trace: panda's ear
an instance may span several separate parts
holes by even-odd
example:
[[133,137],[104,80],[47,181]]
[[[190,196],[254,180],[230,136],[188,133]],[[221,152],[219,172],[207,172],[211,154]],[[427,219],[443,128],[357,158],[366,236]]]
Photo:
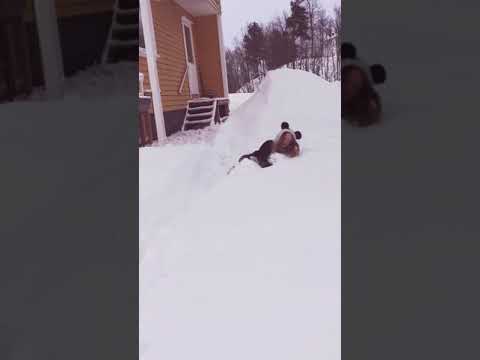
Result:
[[346,42],[341,44],[341,58],[344,59],[355,59],[357,56],[356,48],[355,47],[352,43]]
[[385,82],[386,80],[386,71],[383,65],[379,64],[375,64],[369,67],[371,72],[372,78],[375,84],[381,84]]
[[289,129],[289,125],[288,122],[282,122],[281,127],[282,130],[287,129]]
[[302,137],[302,133],[299,131],[295,131],[295,136],[297,140],[300,140]]

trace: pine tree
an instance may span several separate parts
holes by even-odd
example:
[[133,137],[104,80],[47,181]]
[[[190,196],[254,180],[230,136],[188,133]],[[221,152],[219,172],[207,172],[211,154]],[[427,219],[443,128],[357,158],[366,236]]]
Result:
[[265,69],[264,62],[266,53],[265,42],[265,37],[263,29],[257,22],[254,22],[249,24],[247,28],[247,32],[244,37],[243,42],[244,47],[246,52],[246,59],[249,66],[251,70],[255,77],[262,74],[261,72],[265,73]]
[[294,61],[296,57],[296,49],[295,44],[292,40],[287,31],[282,31],[278,29],[273,29],[269,34],[267,44],[268,42],[267,55],[267,64],[269,69],[275,69]]
[[303,6],[304,0],[295,0],[290,2],[291,11],[291,15],[287,20],[287,26],[290,30],[292,35],[296,38],[299,38],[303,40],[310,40],[309,31],[309,26],[307,12],[306,8]]

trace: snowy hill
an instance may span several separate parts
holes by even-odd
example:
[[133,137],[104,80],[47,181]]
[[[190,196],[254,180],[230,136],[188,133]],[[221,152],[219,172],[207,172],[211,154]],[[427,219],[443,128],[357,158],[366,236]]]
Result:
[[[313,73],[330,82],[335,81],[336,74],[337,60],[336,54],[334,54],[321,58],[312,58],[300,59],[282,66],[281,70],[286,68],[307,71]],[[253,79],[245,84],[239,89],[238,88],[237,93],[250,93],[257,91],[264,78],[263,72],[262,75]]]
[[[168,360],[217,359],[241,360],[288,359],[340,360],[340,160],[340,84],[327,82],[313,74],[297,70],[281,69],[269,73],[256,93],[234,111],[225,125],[178,135],[162,146],[140,149],[140,356],[142,360],[164,359]],[[226,175],[240,155],[255,150],[264,140],[275,137],[282,121],[288,121],[292,128],[303,132],[301,157],[293,160],[276,155],[274,167],[262,169],[247,160]]]

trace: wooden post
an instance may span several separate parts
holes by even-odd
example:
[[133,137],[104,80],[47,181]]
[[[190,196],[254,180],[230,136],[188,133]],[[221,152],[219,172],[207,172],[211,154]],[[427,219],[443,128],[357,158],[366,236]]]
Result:
[[217,23],[219,43],[220,56],[221,64],[222,76],[224,92],[223,96],[227,98],[229,97],[228,78],[227,73],[224,42],[223,31],[223,27],[221,13],[220,13],[216,15],[217,17]]
[[150,0],[140,0],[140,15],[142,21],[146,52],[147,56],[148,70],[149,77],[152,94],[155,121],[159,140],[166,139],[166,132],[164,120],[159,77],[157,67],[157,54],[153,21]]
[[63,62],[59,36],[58,21],[56,13],[55,4],[55,0],[34,0],[35,14],[41,51],[44,78],[47,97],[51,99],[63,97],[64,75]]

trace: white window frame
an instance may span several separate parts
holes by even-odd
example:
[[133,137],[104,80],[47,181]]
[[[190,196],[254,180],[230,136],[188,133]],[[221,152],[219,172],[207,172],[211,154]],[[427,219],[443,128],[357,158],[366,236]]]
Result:
[[196,73],[199,95],[201,90],[200,85],[199,71],[197,59],[196,55],[194,38],[194,34],[193,29],[194,23],[195,22],[184,16],[182,16],[181,19],[182,27],[181,31],[184,42],[185,60],[186,60],[187,70],[188,79],[189,79],[190,96],[195,95],[190,84],[190,78],[188,66],[189,66],[188,60],[188,56],[187,43],[186,39],[184,26],[189,27],[191,40],[192,55],[196,69]]
[[185,26],[189,27],[190,31],[191,42],[192,50],[192,54],[195,65],[196,66],[198,66],[197,61],[195,50],[193,28],[194,22],[184,16],[183,15],[181,19],[182,25],[182,36],[184,41],[185,55],[186,61],[188,61],[188,57],[187,44],[185,35],[185,31],[183,27],[184,26]]
[[185,25],[193,26],[194,24],[194,22],[187,17],[186,16],[182,16],[181,18],[182,24],[187,24]]

